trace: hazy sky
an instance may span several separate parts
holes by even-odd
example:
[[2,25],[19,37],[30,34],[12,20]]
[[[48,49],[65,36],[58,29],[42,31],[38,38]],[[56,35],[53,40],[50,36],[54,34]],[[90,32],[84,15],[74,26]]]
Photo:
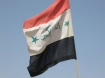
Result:
[[[0,0],[0,78],[30,78],[30,76],[27,70],[27,66],[29,65],[29,54],[27,48],[26,40],[24,35],[23,32],[23,22],[27,19],[33,16],[38,14],[44,10],[54,2],[56,0]],[[71,6],[71,10],[73,25],[76,49],[79,66],[80,78],[105,78],[105,0],[71,0],[70,2]],[[67,60],[69,61],[62,62],[52,67],[44,73],[34,78],[77,78],[76,75],[75,60]]]

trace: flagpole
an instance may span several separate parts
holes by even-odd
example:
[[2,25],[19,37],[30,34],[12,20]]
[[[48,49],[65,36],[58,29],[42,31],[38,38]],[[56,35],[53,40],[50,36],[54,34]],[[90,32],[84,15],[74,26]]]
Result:
[[[76,67],[77,78],[80,78],[78,66],[78,61],[76,57],[75,61]],[[69,37],[71,35],[70,28],[69,26]],[[70,19],[71,27],[72,25],[72,19],[70,18]],[[70,12],[70,16],[71,17],[71,13]],[[71,29],[73,30],[73,28]],[[73,31],[72,32],[73,35]]]
[[77,59],[75,60],[76,68],[77,78],[80,78],[78,66],[78,60]]

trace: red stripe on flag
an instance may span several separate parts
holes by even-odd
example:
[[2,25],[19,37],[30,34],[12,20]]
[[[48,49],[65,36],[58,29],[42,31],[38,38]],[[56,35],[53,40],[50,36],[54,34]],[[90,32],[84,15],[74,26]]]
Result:
[[40,14],[29,19],[24,22],[24,24],[23,28],[26,29],[34,27],[39,25],[42,24],[49,22],[49,21],[54,19],[60,15],[63,14],[61,13],[70,8],[69,4],[69,0],[56,0],[56,2],[54,3],[48,8]]

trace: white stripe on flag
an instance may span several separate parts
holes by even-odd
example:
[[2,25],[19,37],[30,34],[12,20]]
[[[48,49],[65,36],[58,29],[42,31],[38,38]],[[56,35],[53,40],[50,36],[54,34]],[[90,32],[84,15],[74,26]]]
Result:
[[[44,50],[46,47],[48,45],[59,40],[69,37],[73,36],[72,24],[71,20],[70,9],[67,10],[63,12],[63,13],[53,20],[52,20],[45,24],[42,24],[38,26],[31,28],[27,29],[23,29],[25,35],[27,40],[29,52],[30,54],[30,56],[37,55],[44,51]],[[38,39],[36,43],[34,42],[32,42],[35,37]],[[68,26],[65,24],[68,23]],[[46,38],[43,37],[47,36],[46,37]],[[47,32],[46,30],[47,28]]]

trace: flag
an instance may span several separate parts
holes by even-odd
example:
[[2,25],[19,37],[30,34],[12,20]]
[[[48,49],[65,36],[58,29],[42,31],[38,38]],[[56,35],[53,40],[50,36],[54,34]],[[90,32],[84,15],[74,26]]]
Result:
[[71,16],[70,11],[69,0],[56,0],[53,4],[44,11],[38,15],[35,16],[29,19],[24,22],[23,31],[25,35],[28,46],[28,50],[30,55],[30,63],[28,67],[27,66],[30,76],[33,77],[39,75],[43,73],[49,68],[57,64],[57,63],[71,59],[76,59],[76,54],[75,49],[74,38],[72,26]]

